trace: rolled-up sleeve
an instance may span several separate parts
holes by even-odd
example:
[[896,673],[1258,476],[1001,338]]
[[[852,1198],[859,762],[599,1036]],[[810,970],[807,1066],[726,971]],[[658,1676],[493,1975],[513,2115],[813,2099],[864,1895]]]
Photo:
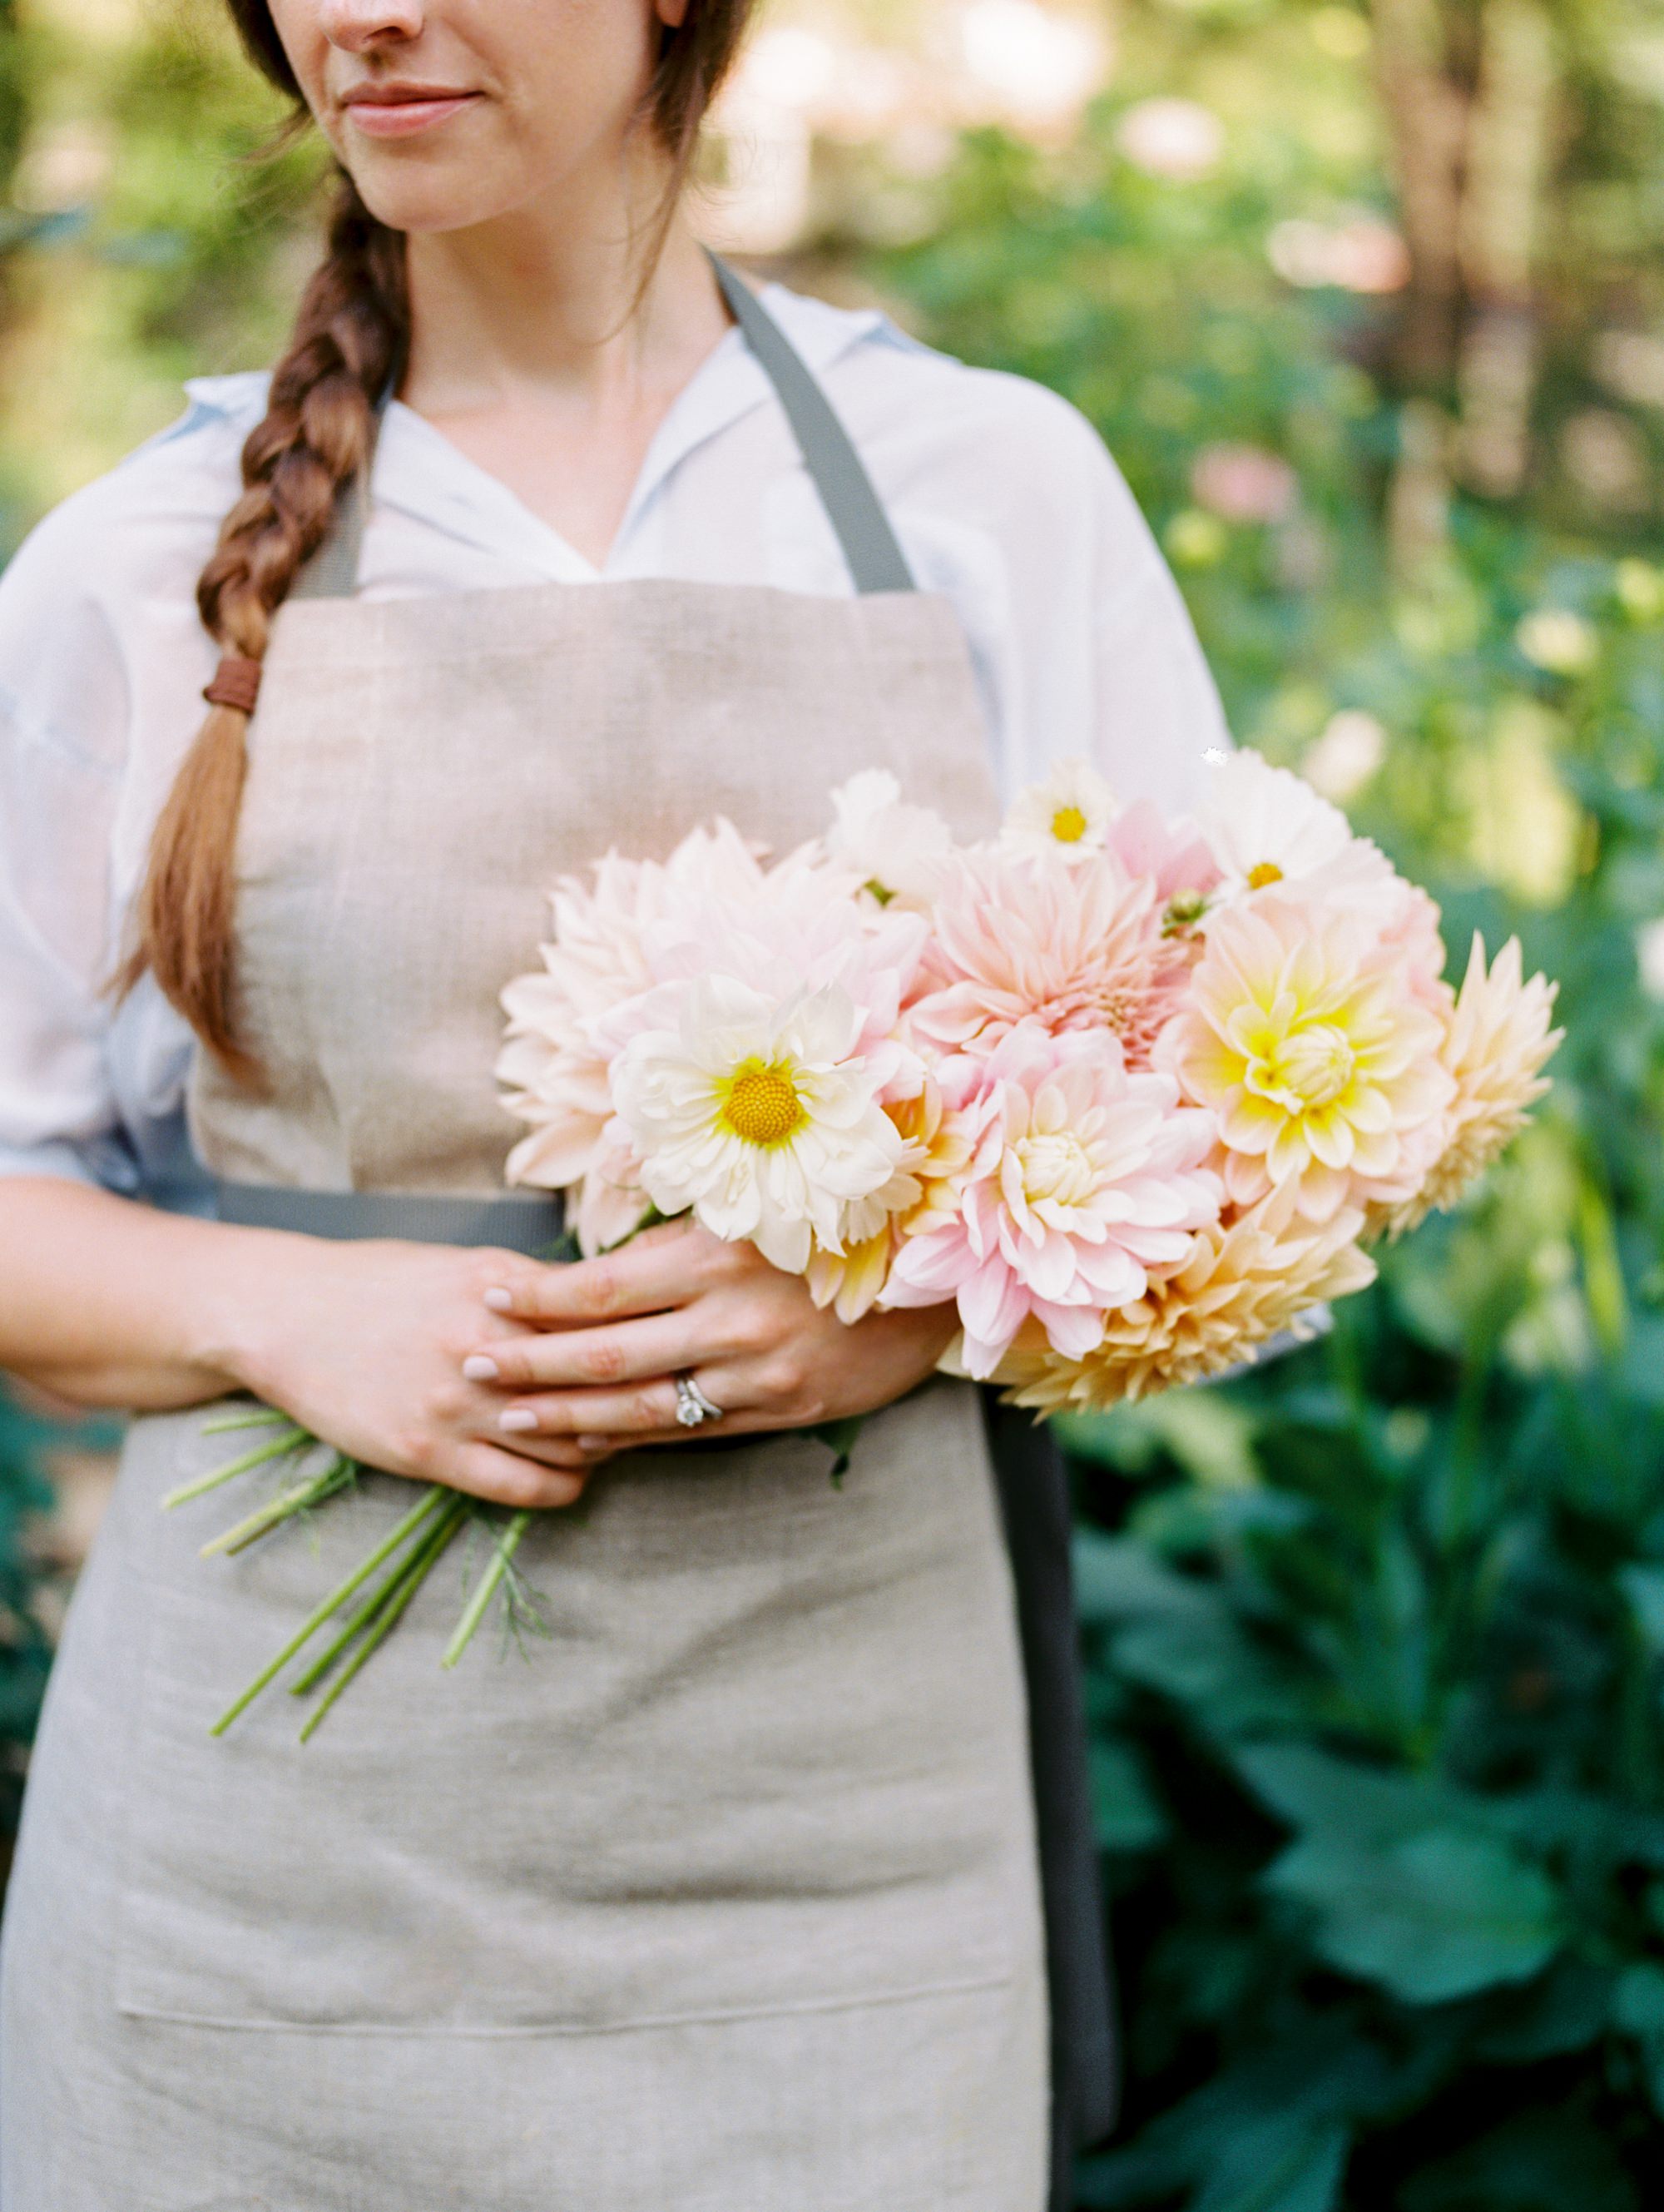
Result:
[[73,501],[30,537],[0,580],[0,1174],[47,1174],[129,1188],[136,1174],[111,1079],[108,1048],[113,1006],[106,988],[116,953],[111,916],[111,836],[126,752],[129,689],[118,647],[96,599],[88,592]]

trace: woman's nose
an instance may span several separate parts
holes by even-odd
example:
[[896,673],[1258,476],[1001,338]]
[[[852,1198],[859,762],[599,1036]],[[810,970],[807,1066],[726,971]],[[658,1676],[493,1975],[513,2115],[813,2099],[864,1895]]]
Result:
[[410,40],[418,36],[425,23],[426,0],[322,0],[319,24],[331,44],[347,52],[363,52],[389,40]]

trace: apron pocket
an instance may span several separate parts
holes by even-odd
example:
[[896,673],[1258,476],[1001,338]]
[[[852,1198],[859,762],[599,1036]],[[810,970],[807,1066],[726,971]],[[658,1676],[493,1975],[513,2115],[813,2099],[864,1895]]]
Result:
[[614,1464],[582,1519],[555,1516],[530,1532],[521,1556],[551,1622],[550,1639],[498,1659],[488,1631],[454,1674],[437,1664],[462,1602],[459,1544],[308,1745],[295,1741],[307,1707],[276,1686],[218,1741],[209,1724],[409,1502],[409,1486],[373,1475],[352,1498],[232,1561],[199,1559],[197,1547],[235,1515],[223,1494],[164,1516],[153,1503],[173,1483],[215,1462],[199,1413],[137,1423],[124,1467],[124,1530],[148,1620],[121,1900],[116,1995],[124,2012],[234,2025],[493,2034],[596,2029],[837,2004],[1002,1981],[1032,1957],[1036,1905],[1023,1694],[1007,1571],[974,1392],[944,1382],[869,1422],[845,1489],[830,1488],[825,1447],[802,1437],[731,1455],[647,1455]]

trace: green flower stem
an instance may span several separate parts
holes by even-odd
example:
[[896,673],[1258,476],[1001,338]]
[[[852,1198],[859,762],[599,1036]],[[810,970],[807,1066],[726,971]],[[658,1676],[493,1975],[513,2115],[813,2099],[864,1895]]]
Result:
[[337,1659],[362,1631],[370,1626],[410,1577],[422,1578],[450,1541],[467,1509],[459,1503],[441,1514],[437,1523],[429,1530],[417,1532],[406,1553],[394,1563],[386,1579],[366,1598],[323,1651],[290,1687],[292,1696],[306,1696],[333,1668]]
[[437,1510],[448,1493],[441,1486],[434,1486],[426,1490],[419,1501],[360,1565],[323,1600],[270,1662],[213,1725],[210,1733],[217,1737],[226,1731],[329,1619],[369,1580],[378,1568]]
[[310,1740],[334,1704],[397,1624],[449,1540],[466,1516],[467,1508],[460,1504],[444,1516],[390,1593],[361,1644],[301,1728],[299,1739],[303,1744]]
[[290,1423],[281,1435],[234,1461],[168,1492],[161,1501],[164,1510],[171,1509],[194,1499],[271,1460],[288,1455],[298,1448],[313,1441],[306,1431]]
[[324,1472],[287,1490],[231,1528],[201,1547],[201,1557],[232,1556],[245,1549],[276,1526],[336,1494],[350,1481],[353,1462],[339,1455]]
[[441,1665],[452,1669],[462,1658],[501,1583],[531,1517],[528,1510],[516,1512],[496,1537],[492,1558],[470,1599],[450,1643],[442,1657]]
[[252,1411],[218,1419],[203,1425],[200,1433],[206,1437],[288,1422],[288,1417],[271,1408],[260,1407]]

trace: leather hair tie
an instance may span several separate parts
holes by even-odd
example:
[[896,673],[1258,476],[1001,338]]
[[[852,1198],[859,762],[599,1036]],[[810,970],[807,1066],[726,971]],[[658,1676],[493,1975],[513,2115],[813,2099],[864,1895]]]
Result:
[[221,659],[211,682],[204,687],[203,696],[210,704],[223,705],[252,717],[258,702],[264,665],[259,659],[228,653]]

